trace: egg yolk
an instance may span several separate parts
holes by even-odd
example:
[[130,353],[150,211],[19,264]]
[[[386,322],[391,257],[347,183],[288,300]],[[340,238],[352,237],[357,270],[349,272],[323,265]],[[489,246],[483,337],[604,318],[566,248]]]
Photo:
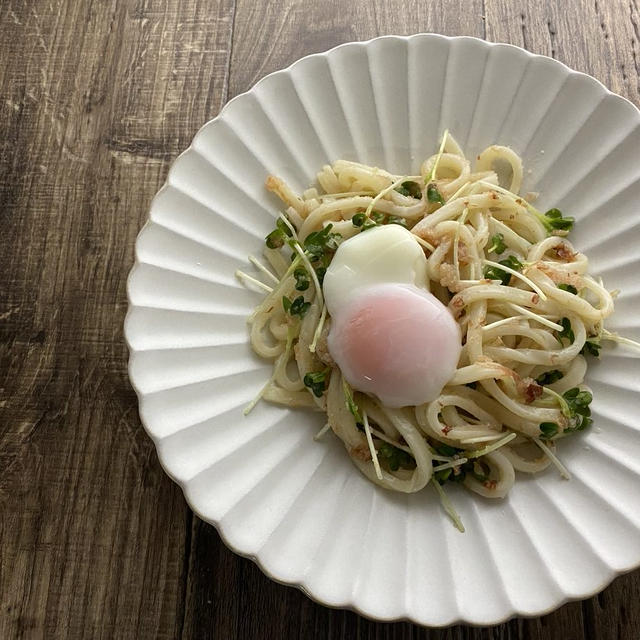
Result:
[[397,284],[381,284],[368,287],[357,293],[348,305],[333,316],[328,341],[329,350],[349,384],[355,389],[376,395],[386,406],[397,407],[421,404],[435,399],[456,370],[461,350],[461,340],[459,327],[449,311],[435,296],[413,285]]

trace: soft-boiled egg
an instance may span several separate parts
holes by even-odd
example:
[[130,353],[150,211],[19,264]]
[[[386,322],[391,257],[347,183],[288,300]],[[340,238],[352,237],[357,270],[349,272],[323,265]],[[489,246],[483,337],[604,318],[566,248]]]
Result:
[[366,230],[347,240],[340,245],[324,277],[323,289],[329,313],[333,316],[350,300],[356,291],[372,284],[393,283],[413,284],[424,289],[429,290],[426,259],[422,249],[411,232],[396,223]]
[[328,310],[333,320],[328,338],[329,351],[349,384],[355,389],[377,396],[387,407],[417,405],[434,400],[455,372],[461,351],[461,338],[459,326],[447,308],[427,290],[428,284],[426,259],[422,250],[409,231],[397,225],[387,225],[365,231],[341,244],[325,276],[323,289]]

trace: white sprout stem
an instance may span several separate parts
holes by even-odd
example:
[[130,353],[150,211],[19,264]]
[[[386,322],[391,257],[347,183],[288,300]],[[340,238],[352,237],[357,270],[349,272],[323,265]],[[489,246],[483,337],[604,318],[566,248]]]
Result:
[[559,394],[557,392],[545,385],[542,387],[543,393],[547,393],[547,394],[552,396],[558,403],[560,408],[561,413],[567,418],[571,417],[571,415],[567,401]]
[[313,281],[319,303],[322,307],[322,313],[318,324],[314,332],[313,338],[309,348],[311,353],[315,353],[316,347],[326,316],[327,311],[325,305],[321,286],[316,273],[298,241],[294,242],[294,248],[302,260]]
[[433,467],[433,472],[444,470],[456,467],[468,462],[468,459],[463,457],[452,461],[447,462],[437,466]]
[[512,432],[503,438],[481,449],[474,451],[467,452],[466,454],[468,458],[478,458],[488,454],[494,451],[507,444],[517,437],[516,433]]
[[292,233],[292,237],[297,241],[298,241],[298,237],[296,229],[294,227],[286,216],[282,213],[280,213],[278,217],[284,222],[291,232]]
[[324,301],[322,291],[317,275],[304,251],[301,246],[297,239],[294,244],[294,249],[300,257],[311,277],[313,281],[317,296],[319,304],[323,305]]
[[437,461],[444,462],[448,462],[452,460],[453,459],[449,456],[444,456],[437,454],[433,453],[433,451],[431,451],[431,455],[432,459]]
[[556,467],[559,471],[561,476],[566,480],[570,480],[571,476],[568,470],[546,444],[544,444],[541,440],[537,438],[533,438],[534,441],[538,446],[547,456]]
[[502,437],[501,433],[493,435],[483,436],[474,437],[460,440],[460,444],[473,444],[492,441],[498,439]]
[[482,331],[488,331],[503,325],[512,323],[515,321],[521,321],[523,317],[519,316],[513,316],[505,318],[495,321],[489,324],[482,327]]
[[318,441],[329,431],[331,427],[329,423],[326,423],[318,432],[313,438],[314,441]]
[[272,383],[275,377],[275,368],[274,372],[267,382],[261,389],[251,402],[247,405],[243,411],[243,415],[246,416],[249,414],[261,399],[266,391]]
[[320,320],[316,328],[310,348],[310,352],[315,353],[316,345],[322,330],[326,316],[327,311],[325,305],[321,286],[315,270],[312,266],[298,239],[297,233],[284,215],[280,214],[280,216],[292,232],[294,241],[294,249],[300,257],[311,277],[313,281],[319,303],[322,307],[322,311]]
[[360,191],[346,192],[332,193],[319,195],[317,199],[338,198],[342,198],[356,196],[371,196],[376,195],[374,191],[368,190],[370,191]]
[[434,247],[429,243],[422,238],[418,236],[415,234],[413,234],[416,240],[419,244],[427,249],[432,252],[436,251],[435,250],[435,247]]
[[502,264],[484,258],[483,263],[490,266],[497,268],[506,272],[526,283],[531,288],[538,294],[541,300],[546,301],[547,297],[541,288],[523,274]]
[[381,191],[372,199],[367,208],[365,212],[365,217],[369,218],[371,214],[376,203],[386,195],[398,186],[412,177],[410,176],[402,176],[387,187]]
[[445,201],[448,203],[451,202],[457,198],[461,196],[462,192],[472,183],[470,182],[466,182],[449,198]]
[[446,143],[447,138],[449,134],[449,130],[445,129],[437,157],[431,170],[428,181],[436,180],[436,174],[438,165],[443,154]]
[[601,334],[601,338],[610,341],[615,342],[636,348],[636,349],[640,349],[640,342],[635,341],[631,339],[620,336],[603,328]]
[[383,479],[382,473],[377,455],[377,452],[374,446],[370,428],[367,414],[365,410],[363,410],[362,413],[363,420],[365,433],[367,441],[372,458],[372,460],[376,475],[379,480]]
[[[274,292],[281,291],[285,281],[297,267],[300,263],[300,259],[296,257],[283,275],[279,282],[278,286],[274,290]],[[254,321],[258,314],[264,310],[269,303],[269,297],[267,297],[261,304],[257,306],[247,320],[250,325]]]
[[395,447],[404,451],[412,456],[414,455],[412,451],[408,446],[400,444],[399,442],[394,440],[375,428],[370,426],[371,433],[381,440]]
[[273,288],[267,285],[259,280],[240,270],[235,271],[235,276],[241,280],[245,280],[257,286],[268,293],[273,293]]
[[323,304],[320,318],[317,327],[316,327],[312,341],[309,347],[310,353],[315,353],[316,349],[317,343],[321,334],[326,319],[327,313],[327,308],[326,304]]
[[523,205],[530,210],[539,213],[539,211],[530,203],[519,195],[512,192],[498,185],[487,182],[483,180],[479,180],[476,184],[481,184],[490,188],[493,190],[503,194],[512,198],[515,200],[520,200]]
[[248,258],[251,263],[268,277],[275,284],[279,284],[280,280],[262,263],[252,255],[249,255]]
[[536,321],[557,331],[561,331],[564,330],[562,326],[549,320],[543,316],[532,311],[514,303],[507,303],[510,307],[516,310],[521,314],[530,318]]
[[466,531],[457,512],[444,490],[437,481],[432,482],[432,483],[440,498],[442,506],[451,519],[454,525],[462,534]]

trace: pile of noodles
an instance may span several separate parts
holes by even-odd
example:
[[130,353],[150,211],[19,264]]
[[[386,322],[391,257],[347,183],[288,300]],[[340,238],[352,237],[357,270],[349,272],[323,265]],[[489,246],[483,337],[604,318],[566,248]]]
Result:
[[[436,473],[436,488],[441,492],[442,479],[459,480],[467,488],[486,497],[504,497],[514,483],[515,471],[535,474],[553,462],[568,476],[555,454],[556,441],[576,430],[576,420],[567,409],[563,394],[572,389],[582,391],[586,367],[585,342],[601,338],[603,320],[613,312],[612,295],[588,273],[588,259],[566,239],[568,224],[553,229],[554,214],[547,218],[531,204],[535,196],[519,197],[523,171],[520,157],[507,147],[491,146],[470,162],[452,137],[446,134],[439,152],[424,161],[417,176],[401,176],[345,159],[323,167],[317,177],[318,186],[298,195],[280,179],[270,176],[266,186],[285,202],[283,248],[264,250],[270,269],[253,259],[268,283],[258,283],[267,293],[250,318],[251,343],[256,353],[274,361],[274,371],[259,397],[292,407],[309,406],[327,413],[327,428],[342,440],[353,462],[369,479],[389,489],[410,493],[422,489]],[[350,389],[328,351],[326,339],[331,323],[316,270],[305,250],[305,239],[330,224],[337,243],[365,231],[351,219],[356,216],[405,224],[425,250],[432,293],[448,307],[460,326],[463,347],[457,371],[436,400],[417,406],[390,409],[374,397]],[[294,316],[283,307],[283,296],[292,300],[301,294],[307,303],[304,315]],[[322,372],[327,385],[319,397],[305,383],[305,375]],[[302,268],[309,274],[310,286],[302,293],[296,289],[295,270]]]

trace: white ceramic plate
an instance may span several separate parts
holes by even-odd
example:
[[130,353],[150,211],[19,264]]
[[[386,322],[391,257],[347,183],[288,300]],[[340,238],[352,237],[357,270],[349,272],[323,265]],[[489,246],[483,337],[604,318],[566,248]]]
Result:
[[572,236],[609,287],[623,290],[609,327],[637,339],[640,335],[637,273],[640,263],[640,113],[630,102],[607,91],[600,83],[555,61],[509,46],[465,38],[420,35],[407,38],[389,37],[345,45],[305,59],[260,81],[253,89],[229,102],[218,117],[201,128],[190,148],[176,160],[136,243],[136,261],[128,283],[130,307],[125,329],[130,352],[129,374],[139,397],[141,421],[156,444],[163,467],[182,488],[193,511],[216,527],[234,551],[252,558],[275,580],[300,586],[313,598],[330,606],[349,607],[377,619],[406,618],[425,625],[445,625],[460,621],[490,625],[515,614],[535,615],[602,589],[616,574],[640,565],[640,448],[638,359],[616,349],[589,368],[595,426],[589,433],[563,442],[559,453],[574,477],[567,483],[552,470],[537,478],[521,476],[507,501],[488,501],[452,487],[451,495],[468,530],[464,535],[454,529],[430,488],[416,495],[395,495],[375,487],[359,474],[335,438],[317,444],[312,439],[323,418],[262,403],[245,419],[241,411],[267,379],[271,366],[252,355],[244,320],[260,297],[243,289],[233,276],[249,254],[259,254],[279,205],[263,187],[266,174],[275,173],[300,190],[309,186],[321,165],[339,158],[356,159],[401,173],[415,173],[422,159],[433,153],[444,128],[448,127],[470,157],[492,142],[509,145],[522,155],[528,171],[523,189],[541,191],[540,207],[557,206],[578,220]]

